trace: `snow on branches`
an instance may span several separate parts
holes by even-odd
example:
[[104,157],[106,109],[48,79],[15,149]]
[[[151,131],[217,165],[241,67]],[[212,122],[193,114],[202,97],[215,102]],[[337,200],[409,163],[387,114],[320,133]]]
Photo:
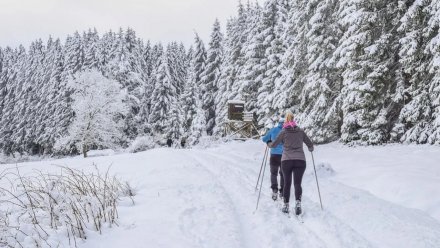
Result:
[[86,158],[87,152],[91,147],[107,147],[119,140],[122,139],[122,115],[127,112],[127,108],[124,102],[125,95],[117,81],[108,79],[99,72],[95,70],[89,70],[75,74],[69,81],[68,85],[74,93],[72,95],[73,101],[72,108],[75,113],[75,117],[69,129],[69,135],[63,138],[57,143],[56,148],[62,150],[65,145],[74,144],[79,151],[80,149]]
[[115,177],[110,175],[109,170],[102,172],[97,169],[94,173],[90,173],[66,167],[60,167],[58,173],[48,173],[41,171],[36,171],[24,174],[17,168],[6,169],[0,173],[0,247],[60,247],[60,242],[64,242],[64,238],[59,239],[60,236],[67,236],[70,247],[77,247],[78,240],[86,239],[89,231],[96,231],[101,233],[105,223],[109,226],[117,224],[118,215],[117,207],[121,197],[134,197],[134,192],[128,183],[124,183]]

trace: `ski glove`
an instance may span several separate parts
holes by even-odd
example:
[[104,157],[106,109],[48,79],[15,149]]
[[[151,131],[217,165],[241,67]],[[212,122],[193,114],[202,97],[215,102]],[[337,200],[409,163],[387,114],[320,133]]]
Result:
[[312,148],[308,148],[309,151],[311,152],[315,151],[314,150],[313,146]]

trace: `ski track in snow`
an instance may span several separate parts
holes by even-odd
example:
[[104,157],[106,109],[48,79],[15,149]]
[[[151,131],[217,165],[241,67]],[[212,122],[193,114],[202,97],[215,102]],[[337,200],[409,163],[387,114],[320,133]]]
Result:
[[[225,189],[213,173],[205,168],[198,160],[194,165],[199,168],[197,174],[206,174],[211,181],[209,184],[202,185],[199,187],[185,192],[186,202],[192,206],[181,214],[180,218],[180,222],[182,232],[187,233],[196,238],[199,247],[204,247],[208,242],[215,244],[219,247],[245,247],[246,243],[242,239],[241,230],[243,230],[240,222],[239,216],[236,211],[234,203]],[[199,225],[199,221],[203,221],[203,225]],[[212,197],[213,194],[217,197]]]
[[[320,185],[325,209],[322,213],[319,206],[318,194],[314,177],[306,177],[314,174],[310,173],[303,179],[303,207],[306,213],[304,217],[304,226],[308,228],[311,240],[314,234],[326,244],[322,247],[440,247],[440,223],[422,211],[406,208],[380,199],[363,190],[357,189],[320,177]],[[258,178],[258,166],[255,162],[251,164],[248,158],[232,154],[217,156],[217,160],[223,158],[228,164],[236,164],[235,168],[254,166],[252,178]],[[265,181],[263,185],[263,192],[266,188],[265,199],[270,199],[270,192],[267,187],[270,183],[268,170],[266,169]],[[309,196],[316,197],[316,202],[311,202]],[[308,161],[308,171],[314,166]],[[234,159],[224,159],[231,156]],[[262,153],[256,157],[263,157]],[[241,163],[234,162],[241,161]]]
[[[292,212],[288,217],[280,211],[281,201],[274,202],[271,198],[269,165],[267,165],[264,177],[259,208],[255,211],[258,194],[255,187],[263,155],[263,149],[257,151],[245,147],[249,142],[228,144],[208,149],[158,149],[136,154],[123,154],[111,156],[91,158],[84,160],[70,158],[61,160],[56,163],[86,170],[90,169],[92,161],[103,167],[113,164],[112,171],[129,180],[135,186],[137,193],[134,206],[124,199],[119,208],[119,227],[108,228],[100,235],[91,233],[87,241],[80,243],[79,247],[193,247],[197,248],[210,247],[246,248],[259,247],[337,248],[341,247],[378,248],[440,248],[440,222],[421,210],[412,209],[383,200],[364,190],[333,181],[331,176],[320,176],[320,186],[324,208],[321,212],[311,161],[307,161],[307,168],[303,182],[303,195],[304,223],[299,223]],[[42,165],[49,171],[53,162],[42,161],[20,164],[23,170],[35,168]],[[254,147],[260,147],[255,143],[249,143]]]
[[[255,227],[266,226],[268,230],[262,230],[260,235],[267,236],[271,236],[269,241],[266,245],[260,247],[284,247],[295,244],[295,247],[372,247],[363,237],[334,217],[328,214],[324,216],[320,214],[311,214],[320,212],[318,205],[312,206],[306,211],[311,213],[304,216],[305,222],[302,226],[299,224],[292,213],[290,219],[280,212],[281,205],[273,203],[271,199],[263,205],[264,199],[270,199],[270,195],[266,192],[270,181],[266,180],[263,183],[263,187],[266,191],[261,197],[260,204],[260,209],[254,213],[260,217],[259,223],[255,223]],[[252,192],[255,186],[252,185],[251,178],[255,181],[258,175],[254,175],[255,171],[248,168],[246,176],[250,171],[254,177],[249,177],[243,176],[243,166],[245,159],[235,155],[230,155],[235,159],[227,159],[209,152],[205,152],[198,155],[206,157],[205,161],[223,161],[222,163],[214,164],[210,163],[209,167],[218,169],[217,174],[226,180],[228,185],[231,185],[233,192],[240,192],[240,188],[243,195],[249,195],[248,192]],[[242,207],[249,212],[253,212],[255,207],[257,194],[248,196],[246,201],[238,199],[236,200],[242,203],[247,203]],[[309,214],[311,218],[317,215],[319,221],[309,224]],[[312,205],[305,196],[304,203],[305,209]],[[265,179],[269,179],[270,175],[266,167]],[[293,236],[294,240],[284,239],[289,236]],[[247,222],[251,222],[256,217],[251,217]],[[279,240],[284,240],[285,242],[277,244]],[[229,172],[224,175],[220,174],[223,172]],[[281,232],[276,232],[277,229],[281,229]],[[250,166],[254,166],[253,162]],[[247,181],[243,182],[244,178]],[[242,161],[241,163],[235,161]]]

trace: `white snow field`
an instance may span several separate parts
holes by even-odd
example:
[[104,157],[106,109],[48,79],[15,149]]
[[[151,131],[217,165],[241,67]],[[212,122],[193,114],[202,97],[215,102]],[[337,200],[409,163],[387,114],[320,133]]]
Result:
[[[128,181],[136,188],[135,206],[128,201],[121,202],[119,209],[119,226],[106,229],[102,235],[90,231],[87,241],[79,243],[79,247],[192,247],[250,247],[293,247],[297,248],[332,247],[386,247],[405,248],[440,247],[440,146],[393,145],[373,147],[348,147],[335,143],[316,147],[314,154],[317,166],[324,210],[320,210],[319,201],[310,153],[307,154],[307,169],[303,183],[304,224],[299,223],[295,217],[288,218],[280,210],[281,203],[272,201],[270,197],[269,166],[265,170],[262,194],[259,209],[255,212],[257,194],[255,186],[265,147],[261,141],[240,142],[236,141],[204,149],[174,149],[162,148],[134,154],[124,154],[86,158],[78,157],[49,161],[30,162],[18,164],[22,171],[35,169],[48,170],[56,169],[54,165],[63,165],[85,170],[93,170],[93,162],[103,169],[112,164],[111,172]],[[0,168],[15,167],[15,164],[6,164]]]

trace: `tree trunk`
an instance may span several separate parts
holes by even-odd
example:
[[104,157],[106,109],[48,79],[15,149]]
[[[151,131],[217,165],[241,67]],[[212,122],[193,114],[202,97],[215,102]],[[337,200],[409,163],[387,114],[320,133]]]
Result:
[[87,158],[87,145],[83,144],[83,152],[84,158]]

